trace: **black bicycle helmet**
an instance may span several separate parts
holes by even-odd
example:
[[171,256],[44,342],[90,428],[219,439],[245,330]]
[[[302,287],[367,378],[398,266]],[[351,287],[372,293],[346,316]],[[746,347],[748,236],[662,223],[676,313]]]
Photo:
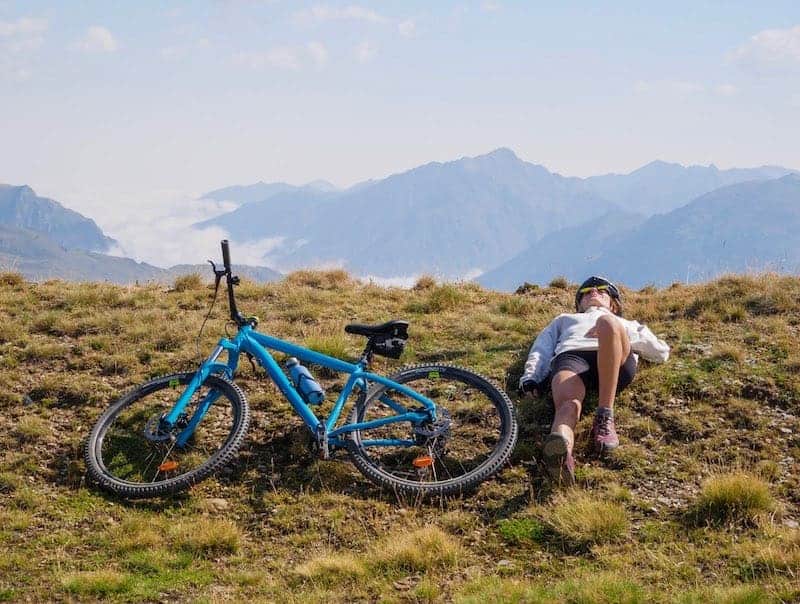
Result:
[[616,300],[621,309],[621,297],[618,288],[611,282],[603,277],[595,276],[591,276],[582,283],[576,292],[575,299],[575,305],[576,311],[580,311],[580,300],[581,298],[588,288],[597,288],[604,289],[608,292],[612,299]]

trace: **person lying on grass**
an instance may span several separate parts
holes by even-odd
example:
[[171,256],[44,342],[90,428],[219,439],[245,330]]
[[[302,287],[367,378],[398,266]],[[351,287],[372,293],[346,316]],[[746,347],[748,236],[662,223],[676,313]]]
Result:
[[537,396],[546,394],[549,376],[555,408],[555,414],[550,433],[544,439],[542,453],[545,469],[550,478],[560,484],[574,485],[574,430],[580,415],[587,390],[598,390],[598,404],[591,432],[592,446],[599,455],[612,450],[619,446],[613,415],[615,395],[631,383],[637,370],[638,355],[652,362],[665,362],[669,356],[669,346],[640,323],[622,318],[622,307],[619,290],[613,283],[601,277],[592,276],[579,286],[575,298],[576,312],[558,315],[538,336],[531,347],[519,385],[521,393]]

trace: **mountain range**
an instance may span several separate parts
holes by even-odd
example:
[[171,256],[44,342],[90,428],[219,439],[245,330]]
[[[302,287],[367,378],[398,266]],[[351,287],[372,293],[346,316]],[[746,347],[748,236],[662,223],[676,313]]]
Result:
[[[284,271],[311,265],[338,265],[356,274],[380,277],[407,277],[427,273],[451,279],[478,277],[479,282],[490,287],[511,290],[524,281],[547,282],[558,274],[574,277],[605,267],[608,274],[618,274],[616,263],[605,256],[606,247],[630,234],[647,220],[677,211],[716,189],[736,197],[737,190],[725,188],[751,182],[767,182],[795,173],[778,166],[722,170],[712,165],[687,167],[657,160],[627,174],[610,174],[585,178],[565,177],[518,158],[510,149],[499,149],[485,155],[443,163],[435,162],[379,180],[341,191],[284,190],[259,201],[250,200],[231,212],[196,225],[200,228],[217,225],[227,231],[232,239],[251,241],[280,238],[283,243],[270,251],[267,263]],[[711,277],[725,267],[782,266],[773,255],[750,259],[744,264],[717,257],[704,261],[691,255],[688,240],[680,251],[692,257],[674,259],[675,266],[658,273],[632,264],[619,278],[632,284],[676,280],[679,273],[692,279]],[[713,249],[714,230],[692,232],[699,247]],[[646,234],[623,250],[624,257],[638,257],[638,245],[648,238]],[[659,224],[659,229],[680,227],[678,217]],[[719,224],[728,224],[726,217],[715,218]],[[664,235],[681,240],[680,233]],[[763,219],[771,220],[768,207]],[[783,192],[791,196],[791,185]]]
[[[726,271],[774,270],[794,273],[800,269],[800,177],[797,172],[777,166],[724,170],[712,166],[682,166],[656,160],[628,174],[610,174],[586,178],[566,177],[520,159],[510,149],[498,149],[490,153],[443,163],[434,162],[382,179],[366,181],[342,190],[322,180],[301,186],[265,182],[227,187],[206,193],[203,198],[234,203],[234,210],[194,226],[223,228],[234,247],[246,243],[264,249],[263,264],[283,271],[311,267],[342,267],[359,277],[413,280],[423,273],[446,279],[472,279],[494,289],[512,290],[524,282],[546,283],[560,275],[576,281],[591,273],[605,274],[630,286],[704,280]],[[115,243],[93,221],[24,186],[0,185],[0,268],[11,268],[37,279],[54,277],[117,281],[166,280],[182,272],[205,272],[205,266],[185,266],[163,269],[102,253]],[[280,274],[264,267],[250,267],[251,279],[273,280]]]
[[412,170],[342,192],[297,192],[278,194],[260,202],[252,202],[218,218],[201,223],[198,227],[217,226],[226,230],[232,238],[245,240],[284,237],[284,245],[272,253],[271,261],[283,271],[315,264],[337,264],[356,274],[386,277],[431,273],[447,278],[459,278],[486,270],[501,263],[551,231],[570,226],[601,215],[617,207],[590,190],[581,179],[562,177],[539,166],[521,161],[509,149],[500,149],[483,156],[444,163],[429,163]]
[[611,276],[634,288],[649,284],[665,285],[677,281],[706,281],[720,274],[765,271],[800,273],[800,175],[790,174],[777,179],[739,183],[714,190],[673,211],[645,219],[641,214],[613,213],[573,229],[558,231],[544,238],[505,263],[479,277],[477,281],[488,288],[511,291],[524,281],[546,283],[555,275],[565,276],[573,281],[579,281],[589,274],[602,274]]

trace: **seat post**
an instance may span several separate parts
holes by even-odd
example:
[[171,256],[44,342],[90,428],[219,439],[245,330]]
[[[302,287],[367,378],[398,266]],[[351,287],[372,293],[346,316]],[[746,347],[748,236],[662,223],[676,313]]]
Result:
[[367,368],[371,363],[372,357],[373,337],[368,337],[367,343],[361,356],[361,360]]

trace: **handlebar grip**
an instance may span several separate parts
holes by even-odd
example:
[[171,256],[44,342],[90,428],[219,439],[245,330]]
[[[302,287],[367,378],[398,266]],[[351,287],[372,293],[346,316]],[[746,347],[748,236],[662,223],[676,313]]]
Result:
[[231,266],[230,258],[229,243],[227,239],[221,241],[222,252],[223,258],[223,263],[226,270],[230,270]]

